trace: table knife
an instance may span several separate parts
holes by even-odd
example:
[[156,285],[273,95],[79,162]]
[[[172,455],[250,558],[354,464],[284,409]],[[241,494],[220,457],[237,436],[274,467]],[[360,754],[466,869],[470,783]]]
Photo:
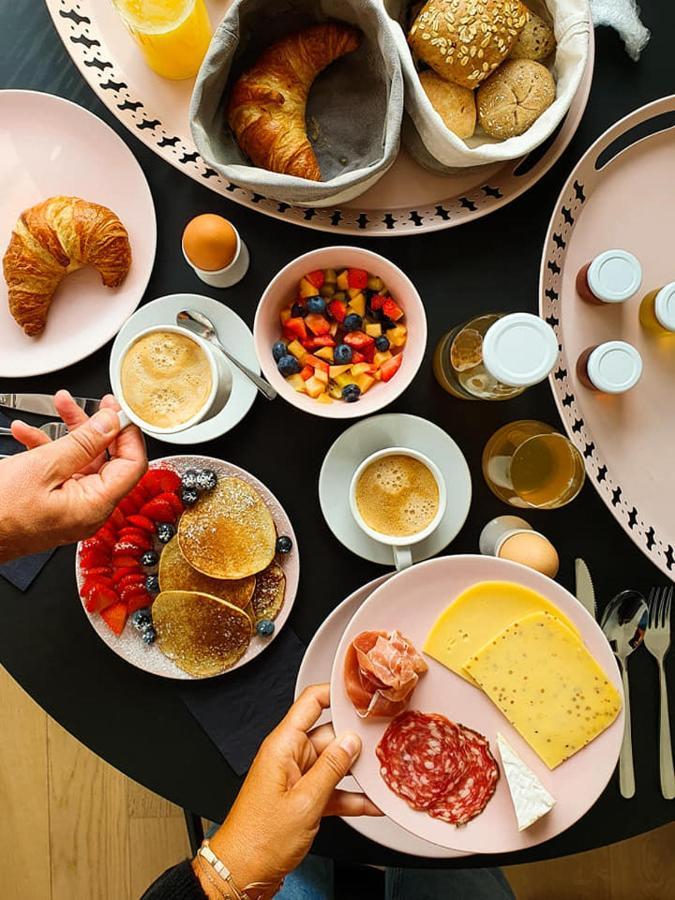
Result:
[[[58,416],[52,395],[35,393],[15,393],[11,394],[0,394],[0,406],[15,410],[47,416]],[[100,408],[100,399],[73,397],[74,402],[88,415],[94,414]]]
[[593,618],[597,618],[597,606],[594,589],[590,573],[587,565],[583,559],[577,558],[575,561],[575,593],[577,598]]

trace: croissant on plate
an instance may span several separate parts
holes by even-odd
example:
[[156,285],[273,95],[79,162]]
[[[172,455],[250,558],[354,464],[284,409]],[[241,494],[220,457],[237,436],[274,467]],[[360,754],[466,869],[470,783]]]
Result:
[[105,286],[116,287],[122,283],[131,265],[131,249],[126,229],[114,212],[104,206],[75,197],[55,196],[24,211],[17,221],[3,260],[3,267],[7,288],[10,313],[28,336],[39,335],[44,329],[53,296],[60,283],[71,272],[90,263],[97,269]]
[[284,38],[267,48],[254,65],[239,77],[232,88],[228,109],[228,122],[240,147],[256,166],[279,173],[321,181],[320,167],[307,135],[305,113],[308,95],[315,77],[328,65],[345,54],[356,50],[360,42],[360,32],[355,28],[338,22],[311,26]]

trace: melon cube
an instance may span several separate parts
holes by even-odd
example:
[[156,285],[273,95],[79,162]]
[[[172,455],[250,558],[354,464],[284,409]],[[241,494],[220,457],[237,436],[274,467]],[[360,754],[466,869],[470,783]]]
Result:
[[287,381],[297,392],[306,393],[306,382],[299,373],[287,377]]
[[328,372],[324,371],[320,369],[315,369],[314,373],[314,377],[325,385],[328,386],[329,377]]
[[365,394],[369,389],[375,382],[375,378],[370,375],[366,373],[361,373],[355,380],[361,391],[361,394]]
[[313,398],[316,398],[324,392],[326,385],[319,380],[315,375],[304,383],[306,392]]
[[342,388],[349,384],[356,384],[356,379],[350,374],[345,373],[336,377],[335,382]]
[[352,365],[351,374],[356,378],[361,375],[365,373],[371,374],[372,368],[370,364],[365,362]]

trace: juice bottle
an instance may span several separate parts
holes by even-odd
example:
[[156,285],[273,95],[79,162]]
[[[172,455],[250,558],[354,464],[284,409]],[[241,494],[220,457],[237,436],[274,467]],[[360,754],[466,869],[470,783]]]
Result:
[[639,317],[641,325],[649,332],[662,335],[675,334],[675,282],[670,282],[661,288],[650,292],[644,297],[640,304]]
[[619,249],[605,250],[582,267],[576,276],[576,290],[580,297],[587,302],[597,304],[609,303],[607,304],[621,303],[633,296],[639,289],[642,278],[642,270],[638,259],[630,252]]
[[577,363],[577,374],[581,382],[589,389],[608,394],[621,394],[633,387],[641,377],[643,366],[640,354],[632,345],[624,341],[616,340],[606,342],[587,348],[579,357]]
[[177,80],[193,77],[199,69],[208,48],[212,33],[211,26],[204,0],[112,0],[130,32],[138,44],[148,65],[158,74],[167,78]]

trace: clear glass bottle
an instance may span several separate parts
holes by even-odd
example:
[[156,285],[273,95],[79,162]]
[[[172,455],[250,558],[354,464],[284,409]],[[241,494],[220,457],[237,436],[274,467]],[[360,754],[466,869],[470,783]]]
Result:
[[490,313],[481,315],[450,330],[439,340],[434,354],[433,365],[434,374],[441,387],[449,393],[462,399],[505,400],[520,394],[527,388],[545,379],[554,366],[558,353],[558,343],[553,329],[540,317],[527,313]]
[[675,282],[670,282],[661,288],[649,292],[640,303],[639,317],[641,325],[648,331],[659,335],[675,334]]

